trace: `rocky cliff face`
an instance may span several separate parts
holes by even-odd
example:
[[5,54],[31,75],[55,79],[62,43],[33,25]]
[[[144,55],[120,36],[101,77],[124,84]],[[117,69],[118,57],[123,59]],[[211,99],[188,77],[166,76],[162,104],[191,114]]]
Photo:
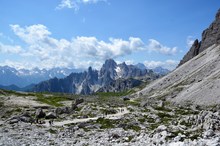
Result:
[[125,63],[119,64],[117,64],[114,60],[110,59],[109,59],[105,61],[105,62],[100,70],[101,71],[93,70],[90,66],[88,70],[84,72],[80,73],[73,73],[66,77],[67,78],[60,79],[56,78],[48,80],[36,85],[33,89],[33,91],[40,92],[45,92],[43,91],[52,92],[61,92],[79,94],[89,94],[93,93],[97,91],[104,92],[114,92],[126,90],[132,88],[141,84],[142,82],[139,80],[153,80],[159,77],[160,77],[160,75],[153,73],[152,70],[142,69],[140,69],[133,65],[126,65]]
[[196,56],[203,51],[214,44],[220,44],[220,9],[219,9],[216,15],[215,19],[212,23],[207,29],[203,31],[202,36],[202,40],[200,42],[196,39],[189,51],[183,58],[180,62],[178,66],[182,65],[183,64],[189,60]]
[[[210,28],[203,32],[203,38],[200,43],[197,39],[193,45],[189,52],[187,53],[183,59],[186,62],[180,66],[172,72],[162,78],[159,79],[145,87],[142,91],[138,92],[135,96],[146,97],[153,99],[153,98],[166,100],[180,104],[195,104],[208,106],[212,105],[216,105],[220,104],[220,48],[219,39],[218,35],[220,30],[220,12],[219,10],[216,16],[216,20],[211,24]],[[187,57],[190,58],[192,59],[188,60],[187,61]],[[147,101],[147,98],[143,99]]]

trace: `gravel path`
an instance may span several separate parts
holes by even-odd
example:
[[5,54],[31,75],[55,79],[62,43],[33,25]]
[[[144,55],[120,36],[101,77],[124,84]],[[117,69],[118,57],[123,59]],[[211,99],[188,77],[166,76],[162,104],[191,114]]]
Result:
[[[58,122],[54,121],[53,126],[63,126],[67,124],[77,123],[86,122],[92,120],[96,120],[101,117],[99,115],[98,117],[88,118],[79,119],[67,120],[62,121]],[[110,119],[118,119],[122,117],[124,115],[128,113],[129,113],[128,109],[125,107],[121,108],[118,108],[118,110],[119,112],[115,114],[110,114],[106,116],[105,117],[105,118]],[[48,119],[44,125],[44,126],[48,127],[50,126],[49,121]]]

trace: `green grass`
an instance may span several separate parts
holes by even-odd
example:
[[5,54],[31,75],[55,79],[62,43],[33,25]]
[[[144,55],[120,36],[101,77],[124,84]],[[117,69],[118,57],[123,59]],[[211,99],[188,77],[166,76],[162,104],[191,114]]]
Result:
[[160,112],[156,114],[161,118],[166,118],[164,117],[171,118],[173,117],[171,115],[164,112]]
[[182,125],[184,125],[188,127],[192,127],[192,125],[193,124],[183,121],[179,123]]
[[153,108],[156,110],[161,111],[171,112],[172,110],[165,107],[166,106],[161,107],[157,106]]
[[180,115],[191,115],[191,114],[195,115],[199,114],[199,111],[194,111],[190,109],[186,108],[179,108],[175,110],[175,114]]
[[129,126],[124,130],[131,129],[135,131],[138,132],[141,130],[141,127],[136,125],[131,125]]
[[136,101],[131,101],[129,100],[124,102],[128,105],[136,106],[140,106],[140,102]]
[[118,97],[125,96],[131,94],[135,92],[134,90],[127,90],[129,91],[119,92],[97,92],[96,95],[103,97]]
[[117,107],[117,105],[123,105],[124,103],[123,99],[118,97],[113,97],[103,96],[99,96],[95,98],[94,99],[92,102],[100,105],[106,104],[110,106],[111,107]]
[[116,110],[112,109],[101,109],[101,112],[104,114],[116,114],[118,112]]
[[46,130],[50,133],[53,134],[57,134],[57,130],[52,129],[48,129],[50,130]]
[[15,108],[8,109],[4,114],[3,116],[2,114],[2,118],[9,118],[11,116],[19,113],[19,115],[22,111],[22,109],[21,108],[13,107]]
[[114,121],[109,119],[102,118],[99,118],[95,121],[100,124],[101,124],[101,127],[99,128],[104,129],[114,128],[115,127],[113,123],[114,123]]
[[143,123],[147,120],[145,118],[141,118],[137,120],[141,123]]
[[64,96],[63,97],[57,96],[52,96],[46,97],[42,94],[38,93],[36,95],[37,99],[35,100],[52,106],[59,107],[64,105],[59,102],[70,100],[68,99]]
[[24,92],[12,91],[14,90],[4,90],[3,89],[4,93],[11,95],[22,96],[35,96],[35,94],[34,93],[26,92],[22,93]]
[[154,130],[159,126],[161,125],[158,123],[154,123],[150,125],[149,130],[153,130],[152,131]]
[[155,123],[155,120],[152,118],[146,115],[144,115],[144,117],[147,121],[149,123]]

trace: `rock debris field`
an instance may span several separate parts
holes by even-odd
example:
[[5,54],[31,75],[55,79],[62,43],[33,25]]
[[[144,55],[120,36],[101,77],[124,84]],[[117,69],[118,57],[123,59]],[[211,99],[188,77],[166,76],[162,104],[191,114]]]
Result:
[[[148,145],[175,146],[197,146],[210,145],[216,146],[220,144],[220,111],[218,106],[203,107],[190,104],[186,105],[179,105],[167,101],[157,100],[148,100],[134,99],[125,101],[119,97],[103,97],[95,96],[75,97],[67,98],[67,95],[58,95],[49,95],[43,94],[6,92],[0,96],[1,101],[0,140],[0,145],[5,146],[28,145],[55,145],[59,146],[66,145],[70,145],[85,146],[89,145],[96,146],[102,145],[109,146],[114,145],[124,146],[135,145],[144,146]],[[24,105],[16,104],[16,99],[23,100]],[[47,100],[41,100],[42,95]]]

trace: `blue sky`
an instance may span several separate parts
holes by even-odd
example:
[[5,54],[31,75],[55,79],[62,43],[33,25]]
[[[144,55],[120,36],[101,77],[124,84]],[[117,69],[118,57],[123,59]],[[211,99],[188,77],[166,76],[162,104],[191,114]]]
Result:
[[1,0],[0,5],[0,65],[7,65],[19,68],[31,68],[35,67],[44,68],[60,67],[79,68],[86,68],[90,66],[98,68],[102,65],[105,59],[112,58],[119,62],[125,61],[129,64],[135,64],[140,62],[151,68],[158,66],[162,66],[166,68],[173,69],[188,50],[190,45],[195,38],[201,39],[201,34],[203,30],[207,28],[214,19],[217,11],[220,5],[220,1],[196,0],[183,0],[185,1],[171,0],[167,1],[163,0],[39,0],[35,1],[25,0]]

